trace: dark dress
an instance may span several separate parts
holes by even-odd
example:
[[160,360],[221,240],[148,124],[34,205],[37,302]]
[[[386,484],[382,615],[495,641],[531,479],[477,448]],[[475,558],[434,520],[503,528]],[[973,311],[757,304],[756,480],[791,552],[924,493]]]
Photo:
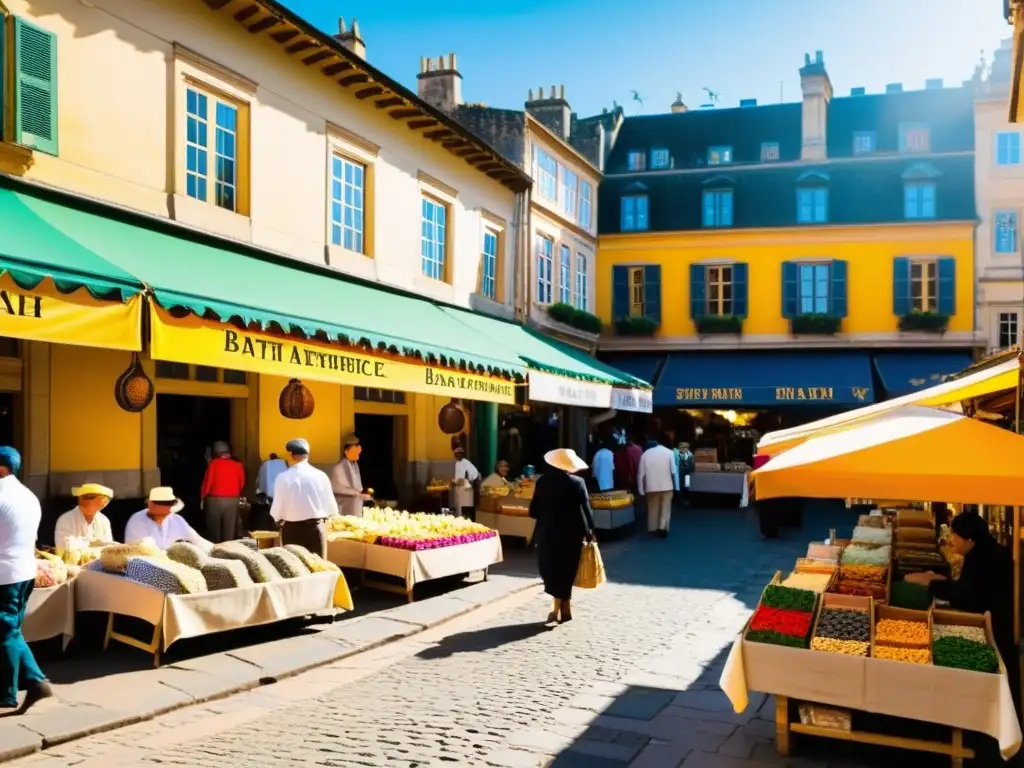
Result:
[[536,520],[534,539],[537,543],[539,571],[544,583],[545,591],[555,599],[570,600],[585,537],[595,529],[585,482],[582,478],[551,468],[538,479],[529,510],[530,516]]

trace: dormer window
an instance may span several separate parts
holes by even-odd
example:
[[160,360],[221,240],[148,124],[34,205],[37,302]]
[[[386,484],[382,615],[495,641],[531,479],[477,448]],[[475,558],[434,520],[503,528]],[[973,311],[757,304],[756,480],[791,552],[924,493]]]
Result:
[[921,123],[905,123],[900,125],[900,151],[906,153],[926,153],[930,151],[930,133],[928,125]]
[[858,131],[853,134],[853,155],[873,154],[876,150],[876,146],[877,136],[875,131]]
[[829,214],[828,208],[829,194],[828,184],[829,180],[828,174],[820,172],[807,172],[797,178],[797,222],[801,224],[819,224],[828,222]]
[[707,159],[708,165],[720,165],[731,164],[733,161],[733,148],[730,146],[713,146],[708,148],[708,154]]
[[776,162],[780,160],[780,146],[778,142],[763,142],[761,145],[761,162]]
[[645,159],[646,161],[645,153],[641,151],[632,150],[627,153],[627,169],[630,171],[644,171],[646,166]]
[[664,148],[656,148],[651,150],[651,159],[650,168],[653,170],[662,169],[666,169],[670,167],[670,157],[669,150]]

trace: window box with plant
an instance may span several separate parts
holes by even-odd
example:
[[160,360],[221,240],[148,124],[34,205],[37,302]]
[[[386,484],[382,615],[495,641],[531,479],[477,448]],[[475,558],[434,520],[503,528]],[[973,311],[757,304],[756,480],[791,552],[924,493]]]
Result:
[[555,321],[588,333],[599,334],[603,331],[603,323],[599,317],[587,311],[575,308],[571,304],[564,302],[558,302],[551,305],[547,308],[548,316]]
[[741,334],[742,328],[744,318],[734,315],[704,315],[693,318],[698,334],[702,335],[729,334]]
[[690,290],[691,316],[698,334],[702,336],[716,334],[738,334],[742,332],[743,323],[747,315],[748,297],[748,265],[744,263],[725,263],[721,264],[691,264],[690,269]]
[[661,317],[660,305],[661,295],[661,269],[659,265],[650,265],[620,266],[613,266],[613,299],[612,316],[617,333],[625,335],[652,335],[660,325]]
[[647,317],[621,317],[617,319],[615,324],[616,332],[621,335],[642,336],[648,336],[652,335],[657,331],[659,324],[651,318]]
[[790,321],[791,334],[831,335],[840,331],[843,319],[847,313],[847,262],[842,260],[827,260],[812,262],[784,262],[782,266],[782,315]]
[[946,331],[949,321],[949,315],[943,313],[927,311],[912,310],[911,312],[899,317],[899,327],[901,331],[914,331],[938,333],[942,333]]
[[951,257],[896,257],[894,261],[893,294],[893,312],[899,318],[899,331],[944,333],[956,311],[956,260]]

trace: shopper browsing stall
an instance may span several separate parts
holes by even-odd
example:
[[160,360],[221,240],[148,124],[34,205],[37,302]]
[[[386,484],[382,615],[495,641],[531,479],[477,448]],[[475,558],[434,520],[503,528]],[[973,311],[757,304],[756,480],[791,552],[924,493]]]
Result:
[[673,496],[679,489],[678,467],[672,450],[662,444],[656,443],[644,452],[639,463],[637,482],[639,493],[647,499],[648,530],[652,535],[662,538],[667,538],[671,520],[671,509]]
[[147,508],[135,513],[129,518],[125,532],[125,543],[137,542],[147,538],[152,539],[158,548],[165,550],[176,541],[187,541],[209,552],[214,544],[200,536],[185,519],[178,514],[186,505],[177,497],[171,487],[155,487],[150,491],[147,503]]
[[309,463],[310,444],[302,438],[289,441],[286,448],[292,459],[292,466],[278,477],[274,491],[274,498],[270,513],[271,517],[281,525],[283,543],[300,545],[323,557],[327,558],[326,518],[338,515],[339,510],[331,480],[326,474]]
[[613,490],[614,486],[614,455],[610,447],[603,442],[593,458],[592,471],[592,475],[598,491],[603,492]]
[[110,488],[94,483],[87,483],[72,489],[72,495],[77,498],[77,506],[59,517],[55,526],[54,543],[58,553],[68,548],[68,540],[74,538],[82,539],[90,543],[113,543],[110,520],[100,511],[107,506],[114,494]]

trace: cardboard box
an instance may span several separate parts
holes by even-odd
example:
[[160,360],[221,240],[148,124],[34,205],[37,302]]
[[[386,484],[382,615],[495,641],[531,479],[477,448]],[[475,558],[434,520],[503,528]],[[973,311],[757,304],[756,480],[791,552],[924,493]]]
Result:
[[[925,639],[918,643],[907,641],[886,640],[882,644],[899,648],[928,649],[930,658],[931,632],[931,611],[923,611],[894,607],[887,605],[876,604],[874,607],[872,623],[872,654],[873,658],[876,645],[875,624],[884,619],[907,621],[923,624],[926,629]],[[907,662],[903,662],[910,666],[916,666]]]

